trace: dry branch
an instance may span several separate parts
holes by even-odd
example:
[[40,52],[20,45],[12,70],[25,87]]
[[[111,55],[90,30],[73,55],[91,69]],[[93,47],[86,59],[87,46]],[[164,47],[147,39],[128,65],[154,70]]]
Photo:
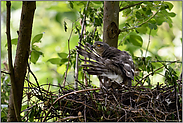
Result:
[[[151,89],[141,86],[131,87],[131,89],[126,89],[128,88],[121,87],[115,92],[109,90],[108,92],[96,91],[100,88],[93,88],[75,91],[73,89],[65,88],[62,92],[60,87],[59,92],[61,93],[53,92],[48,94],[46,90],[42,90],[45,98],[46,96],[48,101],[47,108],[42,109],[45,113],[40,117],[34,118],[44,122],[50,120],[48,119],[52,119],[59,118],[55,121],[82,122],[80,121],[93,122],[117,122],[115,121],[121,122],[125,122],[123,121],[129,122],[133,121],[134,122],[140,122],[144,121],[149,122],[171,121],[169,120],[178,121],[178,116],[180,121],[182,121],[181,116],[182,118],[182,102],[178,101],[176,105],[175,99],[175,90],[178,86],[179,90],[177,93],[178,100],[182,99],[182,81],[177,81],[177,87],[172,86],[168,86],[158,85],[155,88]],[[37,104],[32,107],[39,106],[41,104]],[[178,108],[178,114],[176,107]],[[31,110],[29,106],[28,110]]]
[[[78,78],[78,69],[79,71],[78,66],[78,61],[79,55],[80,54],[76,53],[76,61],[75,65],[76,63],[75,68],[75,90],[79,89],[78,88],[78,82],[77,84]],[[79,42],[81,43],[83,35],[84,28],[86,17],[85,13],[83,16],[84,16],[82,20],[82,26],[81,33],[79,38]],[[87,11],[89,5],[89,1],[88,1],[86,6],[85,11]],[[80,44],[78,45],[80,48]]]

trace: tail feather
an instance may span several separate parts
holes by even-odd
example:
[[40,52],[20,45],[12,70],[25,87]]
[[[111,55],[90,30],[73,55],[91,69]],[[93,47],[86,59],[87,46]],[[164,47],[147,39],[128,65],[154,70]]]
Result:
[[103,61],[100,57],[96,55],[92,52],[88,51],[85,50],[80,47],[76,46],[77,50],[78,53],[83,56],[87,58],[95,60],[101,62]]

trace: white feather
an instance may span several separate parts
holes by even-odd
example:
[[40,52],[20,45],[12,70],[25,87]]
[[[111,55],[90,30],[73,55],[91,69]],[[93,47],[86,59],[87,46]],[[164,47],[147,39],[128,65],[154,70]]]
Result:
[[128,64],[124,64],[125,66],[130,67],[132,67]]
[[106,73],[108,74],[104,73],[101,75],[99,76],[105,76],[109,78],[114,81],[115,81],[120,84],[121,83],[123,82],[123,78],[120,76],[110,72],[111,73]]

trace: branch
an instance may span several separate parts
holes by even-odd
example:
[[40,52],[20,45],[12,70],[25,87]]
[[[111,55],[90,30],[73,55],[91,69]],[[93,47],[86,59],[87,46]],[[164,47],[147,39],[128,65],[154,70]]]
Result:
[[149,39],[146,50],[145,54],[145,58],[146,58],[148,49],[149,48],[150,40],[151,29],[152,30],[151,28],[149,34]]
[[176,85],[177,85],[176,81],[172,81],[174,82],[175,96],[175,105],[176,103],[175,107],[177,112],[177,119],[179,123],[180,121],[178,108],[178,97]]
[[[77,51],[76,55],[76,59],[75,72],[75,82],[74,87],[75,85],[75,90],[77,90],[77,86],[78,86],[77,82],[78,78],[78,61],[79,55]],[[78,47],[80,47],[80,44],[83,36],[84,26],[86,18],[86,17],[85,13],[82,21],[82,26],[81,33],[79,38],[80,38],[79,42]],[[85,11],[87,11],[89,5],[89,1],[88,1],[86,6]]]
[[150,61],[153,62],[163,62],[176,63],[181,63],[183,62],[178,60],[174,61],[163,61],[157,60],[159,61]]
[[119,12],[120,12],[128,8],[133,7],[137,5],[142,4],[144,2],[140,2],[135,4],[129,5],[128,5],[120,9]]
[[[161,66],[161,67],[155,70],[147,75],[138,82],[135,86],[135,87],[141,82],[147,78],[148,76],[152,75],[157,71],[165,67],[166,66]],[[142,86],[144,83],[141,83]]]
[[10,73],[5,71],[1,71],[1,73],[9,74],[10,76]]
[[40,94],[41,92],[41,97],[43,97],[41,89],[39,85],[39,83],[35,75],[30,68],[30,66],[27,62],[28,69],[30,73],[31,73],[35,80],[39,89]]
[[[11,108],[8,108],[10,109],[12,108],[14,107],[14,113],[15,111],[16,119],[17,121],[21,121],[20,115],[18,109],[18,102],[17,102],[15,97],[17,94],[16,88],[15,85],[15,79],[14,70],[12,62],[12,46],[11,41],[10,26],[10,17],[11,13],[10,15],[11,9],[11,2],[9,1],[6,2],[7,9],[6,28],[7,39],[8,49],[8,58],[9,70],[10,74],[11,86],[12,91],[11,93],[13,97],[13,102],[14,102],[13,104],[13,107],[10,106],[12,106],[12,105],[8,105],[11,107]],[[10,114],[13,114],[13,109],[12,109]],[[10,119],[11,121],[11,118]]]
[[120,30],[120,34],[122,32],[124,32],[128,30],[132,30],[142,26],[144,24],[151,20],[159,11],[161,8],[160,6],[159,8],[156,12],[156,13],[152,15],[149,19],[136,26],[126,29]]
[[75,94],[88,91],[100,90],[100,88],[95,88],[93,89],[88,89],[76,91],[71,92],[59,97],[60,98],[57,98],[53,103],[51,107],[50,105],[50,107],[42,122],[45,122],[46,118],[49,114],[54,104],[55,105],[59,100],[63,99],[63,98],[73,94]]
[[66,69],[63,83],[63,87],[65,87],[65,84],[68,70],[69,66],[70,56],[70,45],[69,44],[70,40],[73,30],[73,22],[72,24],[72,28],[68,41],[68,45],[69,55],[68,60],[67,69]]
[[71,119],[76,119],[84,117],[82,116],[69,116],[67,117],[66,117],[62,119],[60,119],[57,121],[55,122],[61,122]]

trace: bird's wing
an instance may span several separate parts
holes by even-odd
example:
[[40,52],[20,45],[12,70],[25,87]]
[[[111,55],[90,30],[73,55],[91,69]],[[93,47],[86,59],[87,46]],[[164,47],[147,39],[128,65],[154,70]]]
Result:
[[119,63],[119,65],[123,70],[125,72],[126,76],[132,79],[133,81],[134,79],[134,64],[131,56],[125,51],[121,51],[121,55],[119,56],[119,60],[120,59],[118,63]]
[[[121,74],[124,74],[129,78],[134,80],[134,64],[132,58],[126,51],[122,51],[116,48],[112,47],[110,47],[110,48],[104,51],[102,55],[104,55],[101,57],[111,59],[113,63],[114,64],[119,67],[117,68],[120,69],[123,73]],[[118,73],[120,73],[119,71]]]
[[94,52],[89,49],[91,48],[88,48],[88,47],[84,49],[85,48],[81,48],[83,47],[85,46],[81,45],[82,47],[76,46],[77,50],[78,53],[83,56],[87,58],[92,59],[99,62],[103,62],[103,61],[100,56],[99,56],[95,54],[94,53]]
[[83,56],[87,58],[89,58],[89,60],[84,59],[80,59],[86,63],[86,62],[89,64],[85,64],[81,65],[83,68],[83,70],[88,72],[88,74],[93,75],[104,76],[112,80],[118,82],[116,83],[121,83],[123,82],[123,78],[121,74],[122,74],[121,70],[119,68],[118,64],[117,64],[111,60],[109,59],[105,59],[99,56],[92,51],[86,49],[86,48],[84,49],[85,46],[81,45],[81,47],[76,46],[77,50],[78,53]]

